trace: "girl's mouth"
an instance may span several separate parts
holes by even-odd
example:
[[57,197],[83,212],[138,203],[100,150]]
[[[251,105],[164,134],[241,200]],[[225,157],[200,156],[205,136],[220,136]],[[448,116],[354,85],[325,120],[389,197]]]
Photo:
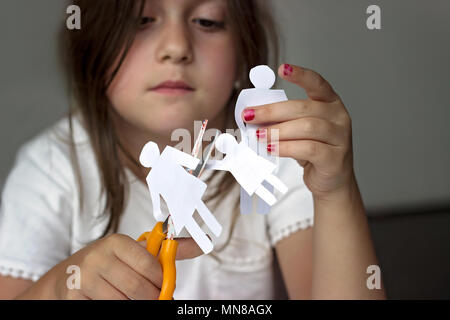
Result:
[[191,93],[195,90],[194,89],[182,81],[173,81],[168,81],[162,82],[162,83],[155,87],[151,88],[151,91],[159,94],[170,95],[182,95],[186,94]]

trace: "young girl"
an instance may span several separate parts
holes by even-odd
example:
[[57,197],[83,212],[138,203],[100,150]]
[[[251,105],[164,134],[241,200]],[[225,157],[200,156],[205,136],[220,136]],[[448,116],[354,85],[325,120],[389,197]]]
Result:
[[[155,223],[145,178],[148,173],[138,162],[140,151],[147,141],[156,141],[161,151],[167,145],[176,145],[170,135],[176,128],[187,128],[194,137],[193,124],[195,120],[209,119],[208,128],[234,128],[233,112],[237,96],[243,88],[251,88],[247,75],[251,67],[269,63],[269,53],[276,60],[276,39],[268,12],[261,1],[245,0],[126,0],[104,1],[78,0],[73,2],[82,9],[82,30],[64,31],[62,51],[73,95],[73,107],[69,117],[65,118],[21,148],[14,168],[8,178],[2,197],[0,220],[0,295],[4,298],[47,299],[158,299],[163,274],[158,261],[145,250],[145,244],[134,241],[142,232],[150,230]],[[305,89],[309,98],[244,109],[242,116],[245,122],[260,125],[259,136],[268,138],[268,150],[281,156],[278,176],[290,189],[267,214],[239,215],[239,187],[228,173],[207,171],[201,178],[209,184],[204,200],[224,228],[212,254],[203,255],[191,238],[181,238],[177,258],[177,284],[174,299],[280,299],[283,286],[291,299],[356,298],[368,299],[385,297],[383,289],[368,290],[366,268],[377,263],[361,198],[354,174],[352,158],[351,121],[342,101],[329,84],[315,71],[284,63],[278,70],[278,76]],[[80,286],[72,288],[67,281],[78,266]],[[272,141],[268,129],[279,129],[279,142]]]

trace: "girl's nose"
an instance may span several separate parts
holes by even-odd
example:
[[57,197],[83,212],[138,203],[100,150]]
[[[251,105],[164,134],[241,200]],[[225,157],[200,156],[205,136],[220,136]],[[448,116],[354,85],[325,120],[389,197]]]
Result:
[[192,46],[190,37],[188,27],[181,23],[166,23],[163,30],[160,34],[159,42],[157,52],[157,57],[160,62],[169,61],[173,63],[190,63],[193,58]]

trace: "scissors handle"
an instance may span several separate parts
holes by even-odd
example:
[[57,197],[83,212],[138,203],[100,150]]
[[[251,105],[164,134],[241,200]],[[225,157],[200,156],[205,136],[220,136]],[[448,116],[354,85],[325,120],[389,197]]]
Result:
[[147,240],[147,245],[146,250],[157,258],[159,251],[159,257],[158,259],[163,271],[163,280],[159,300],[172,300],[176,281],[176,268],[175,261],[178,244],[176,240],[165,239],[166,235],[163,231],[163,222],[158,222],[151,232],[145,232],[139,237],[137,241]]
[[158,222],[154,227],[152,231],[143,233],[138,239],[137,241],[140,241],[147,240],[147,244],[146,248],[149,253],[156,257],[158,256],[159,249],[160,249],[163,241],[166,237],[166,235],[163,231],[163,224],[162,222]]
[[163,280],[159,300],[172,300],[175,288],[176,278],[176,267],[175,262],[178,243],[176,240],[165,239],[162,243],[161,251],[159,257],[159,261],[161,265],[163,273]]

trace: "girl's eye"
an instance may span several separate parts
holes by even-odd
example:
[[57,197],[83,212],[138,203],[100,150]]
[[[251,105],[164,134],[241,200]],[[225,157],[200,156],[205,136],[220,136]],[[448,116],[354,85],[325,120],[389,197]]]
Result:
[[195,19],[193,19],[193,22],[198,24],[199,25],[203,28],[210,30],[218,29],[222,29],[224,26],[224,22],[217,21],[199,18]]
[[149,17],[142,17],[140,23],[140,27],[144,27],[150,23],[155,21],[155,18]]

